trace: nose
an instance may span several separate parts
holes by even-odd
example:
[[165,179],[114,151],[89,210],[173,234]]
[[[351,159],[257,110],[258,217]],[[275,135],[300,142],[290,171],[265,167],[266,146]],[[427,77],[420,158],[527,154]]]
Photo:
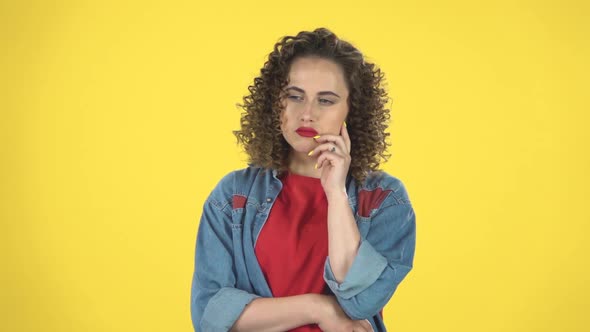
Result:
[[303,122],[308,121],[315,121],[315,110],[312,100],[307,100],[302,107],[300,117]]

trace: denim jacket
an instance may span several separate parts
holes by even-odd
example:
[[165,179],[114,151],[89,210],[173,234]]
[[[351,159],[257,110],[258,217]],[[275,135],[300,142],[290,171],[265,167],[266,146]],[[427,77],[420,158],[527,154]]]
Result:
[[[233,171],[223,177],[209,195],[204,204],[197,235],[195,255],[195,268],[192,281],[190,310],[194,330],[206,332],[229,331],[248,303],[258,297],[273,297],[256,257],[254,249],[257,239],[282,186],[277,170],[259,168],[249,164],[247,168]],[[386,331],[380,312],[390,299],[400,283],[412,268],[415,249],[416,228],[414,211],[403,183],[398,179],[382,171],[370,172],[363,184],[358,187],[349,172],[346,181],[346,188],[349,202],[361,236],[361,242],[354,260],[342,283],[336,281],[327,256],[322,277],[345,313],[352,319],[369,319],[375,331]]]

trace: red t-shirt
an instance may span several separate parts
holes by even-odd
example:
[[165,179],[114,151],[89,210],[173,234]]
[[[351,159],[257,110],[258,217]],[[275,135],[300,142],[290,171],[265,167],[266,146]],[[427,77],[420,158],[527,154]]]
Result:
[[[274,297],[283,297],[309,293],[328,294],[329,290],[323,278],[324,263],[328,255],[327,200],[320,179],[287,172],[280,177],[283,187],[274,204],[256,242],[255,253],[264,275]],[[300,332],[321,331],[315,323],[290,330]]]

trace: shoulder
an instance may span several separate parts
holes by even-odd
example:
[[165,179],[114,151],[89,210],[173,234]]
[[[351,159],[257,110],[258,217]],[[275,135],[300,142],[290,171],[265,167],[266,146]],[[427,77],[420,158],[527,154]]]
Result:
[[400,204],[410,203],[409,196],[405,185],[402,180],[397,177],[390,174],[384,171],[374,171],[369,174],[363,184],[362,189],[367,190],[375,190],[379,189],[383,191],[387,191],[394,200]]
[[225,174],[218,182],[212,191],[208,199],[218,204],[215,205],[223,205],[232,202],[235,195],[247,195],[247,191],[251,189],[257,179],[266,176],[272,176],[272,171],[255,166],[249,165],[247,167],[231,171]]
[[406,187],[400,179],[384,171],[383,170],[370,172],[359,188],[357,194],[358,198],[359,210],[359,215],[368,217],[373,210],[378,210],[392,205],[411,204]]

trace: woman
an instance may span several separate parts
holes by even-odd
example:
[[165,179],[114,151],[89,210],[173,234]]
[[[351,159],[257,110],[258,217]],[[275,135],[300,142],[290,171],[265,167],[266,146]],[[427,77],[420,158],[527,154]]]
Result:
[[231,172],[222,178],[205,201],[197,238],[191,298],[192,322],[197,331],[385,331],[381,311],[412,267],[415,244],[415,215],[404,186],[400,180],[377,169],[388,145],[385,141],[389,110],[385,108],[387,94],[381,86],[383,75],[373,64],[366,62],[358,50],[325,28],[282,38],[275,46],[244,100],[240,131],[233,132],[249,154],[249,167]]

